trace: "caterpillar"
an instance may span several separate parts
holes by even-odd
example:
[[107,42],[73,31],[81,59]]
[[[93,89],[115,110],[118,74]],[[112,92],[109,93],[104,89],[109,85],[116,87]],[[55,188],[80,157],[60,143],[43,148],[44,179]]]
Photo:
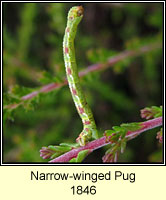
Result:
[[65,65],[66,73],[67,78],[71,94],[77,110],[82,120],[83,125],[83,129],[79,136],[76,140],[80,145],[80,146],[84,146],[89,140],[98,138],[98,133],[93,115],[91,110],[87,102],[81,86],[79,77],[78,72],[75,55],[74,41],[77,29],[77,27],[81,20],[82,19],[84,10],[82,6],[75,6],[70,9],[68,14],[67,23],[67,28],[66,26],[63,42],[63,52]]

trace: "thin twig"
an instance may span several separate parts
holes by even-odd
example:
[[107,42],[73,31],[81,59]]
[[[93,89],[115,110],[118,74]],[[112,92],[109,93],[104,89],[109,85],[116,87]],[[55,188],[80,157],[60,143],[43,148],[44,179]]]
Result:
[[[94,140],[93,141],[88,143],[84,146],[79,148],[74,149],[56,158],[50,161],[50,163],[55,163],[59,162],[64,163],[62,162],[67,162],[73,158],[76,158],[79,152],[83,150],[89,149],[89,150],[93,151],[102,147],[106,145],[110,144],[110,142],[106,136],[102,137],[100,139]],[[162,117],[158,117],[160,118],[157,118],[140,123],[141,127],[139,130],[135,131],[128,131],[126,135],[127,140],[130,140],[134,138],[143,132],[145,132],[146,131],[162,125]]]
[[[79,76],[81,77],[91,72],[103,70],[110,67],[124,59],[135,56],[139,56],[140,55],[148,52],[162,47],[161,43],[157,43],[149,45],[148,45],[138,48],[140,49],[134,50],[127,50],[119,54],[108,59],[107,62],[103,63],[99,63],[91,65],[85,69],[79,72]],[[68,84],[66,78],[63,79],[65,80],[61,83],[52,83],[42,86],[40,89],[26,95],[21,97],[22,102],[21,102],[17,104],[11,104],[6,106],[5,108],[9,108],[12,109],[16,108],[19,105],[23,103],[23,101],[31,99],[36,96],[40,93],[46,93],[59,88],[63,86]]]

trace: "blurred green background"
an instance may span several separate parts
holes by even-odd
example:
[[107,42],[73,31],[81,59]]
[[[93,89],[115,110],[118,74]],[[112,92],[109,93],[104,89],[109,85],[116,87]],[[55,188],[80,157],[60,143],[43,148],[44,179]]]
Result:
[[[20,97],[39,88],[44,85],[54,82],[61,82],[65,75],[65,71],[63,57],[62,45],[68,10],[73,6],[81,5],[77,3],[6,3],[3,3],[3,92],[4,90],[3,103],[4,106],[20,102]],[[81,78],[81,83],[84,89],[87,100],[93,110],[95,119],[101,136],[105,130],[111,129],[111,127],[122,123],[143,121],[140,116],[140,109],[154,105],[158,106],[162,104],[162,48],[158,48],[139,56],[126,59],[105,70],[98,72],[93,72]],[[108,58],[126,50],[134,50],[142,46],[157,43],[162,43],[163,3],[81,3],[85,11],[83,19],[78,28],[75,44],[77,61],[79,71],[86,68],[90,65],[95,63],[106,62]],[[69,142],[73,143],[82,129],[82,124],[74,105],[67,85],[49,93],[41,94],[30,100],[24,102],[24,104],[14,109],[4,109],[3,140],[3,162],[49,162],[40,158],[39,150],[44,146],[55,145],[64,142]],[[119,162],[131,162],[135,163],[162,162],[162,147],[156,139],[156,134],[159,128],[144,133],[128,143],[124,153],[120,155]],[[86,158],[85,162],[102,162],[102,157],[108,146],[94,152]]]

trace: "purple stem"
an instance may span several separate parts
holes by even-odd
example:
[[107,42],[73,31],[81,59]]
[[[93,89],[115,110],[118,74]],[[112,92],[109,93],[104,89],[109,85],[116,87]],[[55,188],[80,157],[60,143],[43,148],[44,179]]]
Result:
[[[139,49],[135,50],[125,51],[119,54],[108,59],[106,63],[103,64],[101,63],[91,65],[84,70],[79,72],[79,76],[81,77],[84,76],[90,72],[103,70],[112,66],[116,63],[123,60],[124,59],[129,57],[141,55],[142,54],[153,50],[159,48],[160,48],[163,46],[159,43],[155,43],[157,44],[153,44],[141,47]],[[26,95],[22,97],[21,98],[22,101],[30,99],[36,96],[37,94],[42,93],[46,93],[61,87],[65,85],[67,85],[67,81],[65,78],[64,81],[61,83],[51,83],[47,85],[43,86],[37,91],[35,91]],[[15,108],[22,103],[16,104],[7,105],[6,108],[10,108],[13,109]]]
[[[93,151],[104,146],[111,143],[108,141],[108,137],[104,136],[105,137],[101,137],[101,138],[88,143],[84,146],[76,149],[74,149],[54,159],[50,161],[50,163],[65,162],[67,162],[73,158],[76,158],[79,152],[86,149],[91,149],[89,150]],[[162,125],[162,117],[158,117],[160,118],[157,118],[143,122],[141,124],[142,127],[139,130],[135,131],[128,131],[126,135],[126,138],[129,140],[133,139],[141,133],[146,131]]]

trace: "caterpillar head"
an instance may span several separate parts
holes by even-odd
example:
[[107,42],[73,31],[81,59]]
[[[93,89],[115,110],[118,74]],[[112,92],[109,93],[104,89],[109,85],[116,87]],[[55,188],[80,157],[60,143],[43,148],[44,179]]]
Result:
[[76,7],[72,7],[69,12],[68,16],[68,20],[72,23],[74,23],[78,24],[81,20],[83,16],[84,10],[82,6],[74,6]]

